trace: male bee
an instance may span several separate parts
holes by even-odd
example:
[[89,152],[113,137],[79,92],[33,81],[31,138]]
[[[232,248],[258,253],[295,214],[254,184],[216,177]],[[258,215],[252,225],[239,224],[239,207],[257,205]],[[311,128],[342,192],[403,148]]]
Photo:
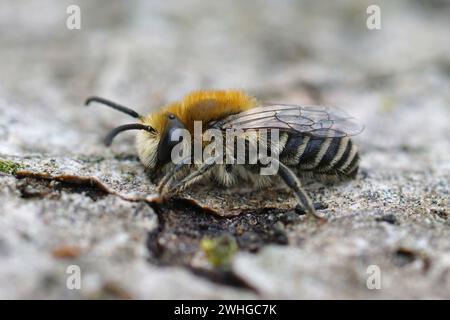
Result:
[[[86,105],[92,102],[101,103],[138,119],[138,123],[122,125],[112,130],[106,137],[104,142],[108,147],[119,133],[129,130],[139,130],[136,139],[137,152],[141,163],[152,172],[160,172],[164,174],[158,185],[158,191],[162,197],[167,197],[200,180],[215,181],[222,185],[228,186],[240,183],[250,183],[261,186],[273,183],[281,179],[293,192],[301,208],[308,213],[317,216],[311,200],[304,190],[299,179],[308,176],[322,180],[343,180],[356,177],[359,165],[359,156],[357,147],[348,136],[359,134],[363,128],[341,109],[319,106],[302,106],[259,102],[257,99],[239,90],[212,90],[210,91],[196,91],[187,95],[180,101],[168,104],[156,112],[143,116],[131,109],[100,97],[91,97],[86,100]],[[217,162],[192,163],[190,155],[182,161],[174,162],[172,151],[180,141],[172,138],[177,130],[186,130],[194,135],[194,124],[198,120],[202,125],[202,134],[212,128],[221,131],[225,140],[225,133],[233,130],[246,133],[253,130],[262,130],[279,133],[277,140],[266,139],[265,145],[271,152],[270,160],[276,162],[278,169],[275,176],[260,175],[258,169],[268,164],[260,159],[255,162],[242,164]],[[261,134],[245,135],[245,148],[248,149],[259,142]],[[193,143],[184,141],[186,148],[194,148]],[[232,157],[237,155],[234,150]]]

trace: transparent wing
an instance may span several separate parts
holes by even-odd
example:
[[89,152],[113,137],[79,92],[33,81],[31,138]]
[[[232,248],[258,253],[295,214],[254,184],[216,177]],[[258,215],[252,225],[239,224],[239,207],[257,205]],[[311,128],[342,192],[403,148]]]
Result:
[[356,135],[362,132],[364,127],[356,123],[354,118],[350,116],[344,111],[338,108],[321,106],[305,106],[274,104],[265,104],[251,109],[241,113],[229,116],[222,121],[221,129],[230,129],[253,130],[260,129],[278,129],[284,131],[292,131],[320,137],[340,137]]

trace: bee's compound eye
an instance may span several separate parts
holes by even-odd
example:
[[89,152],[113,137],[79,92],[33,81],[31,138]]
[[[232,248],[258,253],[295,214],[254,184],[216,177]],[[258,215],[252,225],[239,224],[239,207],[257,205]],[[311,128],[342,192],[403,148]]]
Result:
[[[168,121],[166,126],[161,136],[158,147],[157,155],[158,163],[160,164],[164,164],[171,160],[171,152],[174,146],[178,144],[183,137],[183,136],[175,133],[181,129],[185,129],[184,125],[175,114],[167,114]],[[175,140],[172,140],[174,135],[176,136]]]

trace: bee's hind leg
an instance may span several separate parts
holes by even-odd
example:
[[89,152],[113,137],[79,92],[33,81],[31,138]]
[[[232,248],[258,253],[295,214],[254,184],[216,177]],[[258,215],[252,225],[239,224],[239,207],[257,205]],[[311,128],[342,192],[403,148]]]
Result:
[[276,161],[278,164],[278,171],[277,173],[288,187],[293,191],[298,201],[300,206],[307,212],[305,213],[311,214],[315,217],[324,220],[325,218],[317,214],[312,201],[306,193],[302,186],[300,181],[294,172],[280,161],[274,158],[270,158],[271,161]]

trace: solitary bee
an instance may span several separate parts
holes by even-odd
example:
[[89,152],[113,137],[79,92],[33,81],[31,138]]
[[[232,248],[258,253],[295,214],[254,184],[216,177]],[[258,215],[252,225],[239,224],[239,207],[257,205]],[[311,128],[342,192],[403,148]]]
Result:
[[[299,178],[309,176],[324,181],[346,180],[356,176],[359,165],[358,149],[349,137],[362,132],[362,127],[354,122],[352,118],[340,109],[320,106],[304,106],[262,103],[240,90],[213,90],[211,91],[195,91],[185,96],[181,101],[172,103],[147,116],[143,116],[131,109],[100,97],[91,97],[86,100],[86,105],[92,102],[101,103],[136,118],[140,122],[120,126],[112,130],[106,137],[104,141],[108,147],[119,133],[129,130],[140,130],[136,138],[137,153],[142,164],[152,172],[160,172],[164,174],[158,185],[158,190],[162,198],[171,195],[193,183],[202,180],[215,181],[222,185],[228,186],[240,183],[252,183],[259,186],[271,184],[280,178],[293,191],[301,208],[308,213],[317,216],[311,200],[303,189]],[[171,160],[172,149],[180,142],[173,139],[174,132],[180,128],[194,134],[194,121],[201,121],[204,130],[212,128],[221,130],[224,138],[227,131],[234,130],[245,133],[252,130],[279,131],[279,137],[275,144],[271,139],[266,141],[266,147],[270,149],[271,161],[275,161],[278,167],[277,174],[272,176],[261,176],[258,170],[268,163],[259,160],[252,164],[235,164],[211,162],[191,163],[191,158],[175,163]],[[259,142],[260,135],[245,135],[246,149]],[[193,144],[187,144],[187,148],[193,148]]]

